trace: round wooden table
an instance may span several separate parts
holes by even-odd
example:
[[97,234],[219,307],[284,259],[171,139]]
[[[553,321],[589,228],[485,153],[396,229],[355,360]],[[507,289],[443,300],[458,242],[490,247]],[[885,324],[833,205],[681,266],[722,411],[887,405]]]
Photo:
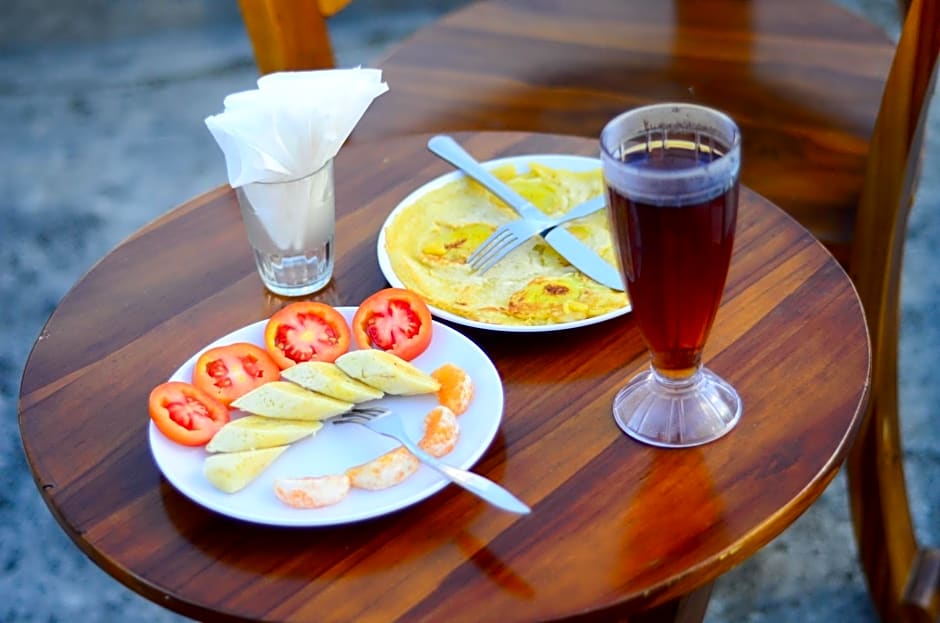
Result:
[[[707,364],[736,386],[745,404],[737,429],[715,443],[688,450],[662,450],[637,443],[620,432],[610,414],[612,397],[624,381],[648,363],[641,337],[630,315],[592,326],[552,333],[518,334],[456,328],[482,346],[502,376],[506,406],[498,437],[474,468],[517,494],[534,509],[527,517],[500,512],[453,485],[395,514],[339,527],[291,529],[249,524],[213,513],[175,491],[156,468],[147,441],[149,391],[210,340],[268,316],[288,301],[266,293],[258,279],[232,190],[226,186],[196,198],[140,230],[101,260],[62,300],[35,344],[21,383],[20,424],[24,447],[38,487],[53,514],[76,544],[113,577],[155,602],[199,620],[356,621],[475,621],[497,612],[504,621],[596,618],[604,621],[641,611],[639,621],[668,620],[704,611],[712,580],[774,538],[819,497],[840,466],[857,427],[868,390],[869,346],[862,310],[847,275],[815,239],[773,204],[744,188],[736,244],[725,297],[706,351]],[[425,150],[426,134],[346,146],[336,160],[337,227],[335,279],[315,299],[337,305],[354,305],[386,284],[376,260],[376,236],[387,214],[414,188],[450,169]],[[596,141],[551,135],[482,132],[455,135],[479,159],[534,153],[597,154]]]

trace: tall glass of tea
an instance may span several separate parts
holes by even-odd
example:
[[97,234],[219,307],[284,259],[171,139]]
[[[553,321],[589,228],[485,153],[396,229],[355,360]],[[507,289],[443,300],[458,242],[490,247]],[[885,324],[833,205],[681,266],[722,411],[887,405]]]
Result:
[[742,408],[740,397],[732,386],[702,365],[703,350],[722,298],[733,246],[737,214],[740,159],[740,133],[733,119],[716,110],[690,104],[669,103],[636,108],[619,115],[607,124],[601,134],[601,159],[608,196],[608,213],[622,271],[638,326],[652,357],[650,368],[634,378],[614,397],[613,416],[623,431],[642,442],[664,447],[688,447],[710,442],[729,432],[738,422]]

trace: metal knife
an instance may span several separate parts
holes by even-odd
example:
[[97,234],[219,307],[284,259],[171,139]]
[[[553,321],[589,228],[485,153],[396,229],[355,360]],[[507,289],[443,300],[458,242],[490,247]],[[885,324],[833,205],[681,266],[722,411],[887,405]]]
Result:
[[[446,135],[437,135],[428,140],[429,150],[477,181],[525,218],[544,220],[546,215],[514,190],[489,172],[451,137]],[[624,284],[620,272],[562,226],[556,226],[542,236],[546,242],[575,267],[592,279],[607,287],[618,290],[624,290]]]

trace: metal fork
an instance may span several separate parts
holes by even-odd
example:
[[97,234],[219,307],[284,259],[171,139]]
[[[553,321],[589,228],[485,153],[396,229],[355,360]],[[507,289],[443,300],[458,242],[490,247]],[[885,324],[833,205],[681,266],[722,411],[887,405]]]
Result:
[[504,510],[520,514],[527,514],[532,511],[529,507],[504,488],[480,475],[445,464],[423,450],[411,440],[405,431],[399,416],[390,410],[382,407],[358,407],[330,419],[334,424],[357,424],[365,427],[374,432],[396,440],[402,444],[421,461],[456,484],[473,493],[493,505]]
[[583,217],[605,207],[606,203],[605,197],[601,195],[580,204],[562,216],[554,219],[537,220],[522,218],[501,225],[470,254],[467,259],[467,264],[475,271],[482,274],[531,237],[542,233],[552,228],[575,219]]

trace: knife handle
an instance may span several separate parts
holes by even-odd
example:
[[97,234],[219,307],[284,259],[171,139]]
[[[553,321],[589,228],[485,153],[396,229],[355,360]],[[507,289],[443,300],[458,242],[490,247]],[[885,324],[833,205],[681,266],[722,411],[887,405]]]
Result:
[[524,218],[539,220],[545,220],[547,216],[526,200],[514,190],[489,172],[451,137],[446,135],[437,135],[428,140],[428,149],[458,169],[477,181],[500,199],[511,206]]

